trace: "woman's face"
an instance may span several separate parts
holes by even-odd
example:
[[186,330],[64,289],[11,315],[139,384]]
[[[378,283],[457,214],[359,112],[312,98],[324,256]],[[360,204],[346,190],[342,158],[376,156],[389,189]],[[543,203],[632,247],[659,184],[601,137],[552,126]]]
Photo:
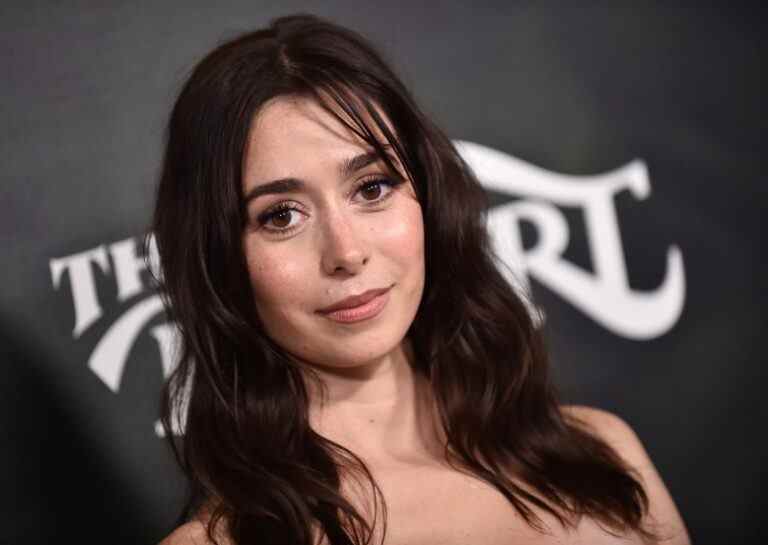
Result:
[[[411,182],[404,178],[399,162],[392,156],[401,173],[390,172],[372,148],[311,99],[284,96],[268,101],[254,118],[244,158],[243,191],[247,204],[248,222],[242,241],[258,314],[269,336],[294,356],[307,363],[321,367],[350,368],[378,360],[399,349],[419,307],[424,285],[424,244],[422,212]],[[346,301],[342,300],[363,294],[363,301]],[[339,304],[344,307],[355,307],[331,311],[327,308]]]

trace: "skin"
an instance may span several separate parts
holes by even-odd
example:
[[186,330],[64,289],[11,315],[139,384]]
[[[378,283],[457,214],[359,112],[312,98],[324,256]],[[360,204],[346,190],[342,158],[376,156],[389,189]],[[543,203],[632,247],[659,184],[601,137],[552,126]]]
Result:
[[[411,371],[412,350],[406,333],[415,316],[424,286],[424,230],[421,211],[411,183],[359,191],[359,181],[391,175],[381,161],[346,176],[339,175],[339,164],[371,149],[315,102],[297,97],[280,97],[265,104],[254,120],[244,160],[243,194],[273,180],[290,177],[304,180],[305,191],[258,197],[247,204],[250,221],[242,240],[257,309],[268,335],[321,378],[327,389],[326,395],[311,387],[310,424],[320,433],[355,452],[364,460],[382,489],[389,510],[385,545],[535,544],[582,543],[586,545],[643,543],[638,536],[617,537],[606,533],[594,522],[583,518],[573,530],[565,530],[549,515],[538,512],[550,533],[539,534],[526,523],[503,496],[488,485],[448,466],[443,458],[444,437],[437,420],[429,386]],[[669,545],[689,544],[684,524],[657,471],[630,426],[613,414],[586,407],[564,407],[562,412],[580,421],[609,443],[637,471],[650,498],[650,519]],[[376,318],[356,324],[338,324],[315,311],[347,296],[391,284],[387,305]],[[174,531],[161,545],[206,544],[204,516]],[[298,209],[271,221],[278,226],[298,226],[285,236],[267,231],[257,218],[283,200]],[[364,513],[372,513],[367,493],[345,484],[343,492]],[[372,207],[364,202],[391,191],[389,198]]]
[[[248,203],[249,224],[242,240],[257,309],[267,333],[281,346],[328,380],[330,400],[357,398],[371,400],[386,392],[373,392],[366,385],[371,377],[393,372],[406,361],[403,339],[417,312],[424,285],[424,248],[422,210],[409,181],[393,187],[381,182],[397,178],[380,160],[342,178],[338,170],[342,162],[372,149],[312,100],[295,97],[280,97],[267,103],[255,118],[246,151],[244,163],[244,194],[270,181],[289,177],[304,181],[306,188],[302,191],[257,197]],[[346,297],[390,285],[388,304],[374,320],[341,325],[316,311]],[[294,208],[262,225],[257,217],[282,202]],[[276,227],[294,228],[289,233],[275,232]]]

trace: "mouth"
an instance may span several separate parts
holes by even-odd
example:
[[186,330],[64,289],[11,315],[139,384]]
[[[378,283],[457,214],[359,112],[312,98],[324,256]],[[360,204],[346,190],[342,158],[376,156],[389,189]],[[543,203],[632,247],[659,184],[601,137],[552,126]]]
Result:
[[329,306],[317,311],[320,314],[338,322],[348,323],[360,321],[372,318],[379,314],[386,304],[389,298],[389,291],[392,286],[384,288],[369,290],[361,294],[345,298]]

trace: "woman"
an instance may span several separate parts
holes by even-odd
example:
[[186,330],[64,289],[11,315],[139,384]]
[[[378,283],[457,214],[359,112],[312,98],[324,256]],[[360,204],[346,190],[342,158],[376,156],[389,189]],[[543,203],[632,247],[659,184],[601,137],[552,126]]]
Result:
[[189,521],[168,537],[164,544],[363,544],[647,543],[688,543],[685,528],[670,497],[635,435],[618,417],[592,408],[560,406],[549,378],[544,345],[525,304],[498,272],[485,229],[485,194],[447,138],[419,110],[407,90],[366,41],[353,32],[311,16],[291,16],[218,47],[195,68],[173,108],[153,225],[164,275],[162,289],[182,337],[181,361],[165,392],[165,430],[185,429],[172,445],[193,486]]

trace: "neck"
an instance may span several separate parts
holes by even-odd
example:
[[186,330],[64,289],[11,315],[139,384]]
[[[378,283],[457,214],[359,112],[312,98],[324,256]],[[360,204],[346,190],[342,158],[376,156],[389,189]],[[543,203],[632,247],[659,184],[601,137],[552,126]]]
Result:
[[431,388],[427,379],[414,371],[412,346],[407,338],[398,348],[382,358],[366,365],[350,369],[313,368],[323,387],[309,381],[310,405],[310,425],[321,435],[348,448],[363,458],[381,460],[410,459],[416,456],[442,456],[442,444],[435,414]]

